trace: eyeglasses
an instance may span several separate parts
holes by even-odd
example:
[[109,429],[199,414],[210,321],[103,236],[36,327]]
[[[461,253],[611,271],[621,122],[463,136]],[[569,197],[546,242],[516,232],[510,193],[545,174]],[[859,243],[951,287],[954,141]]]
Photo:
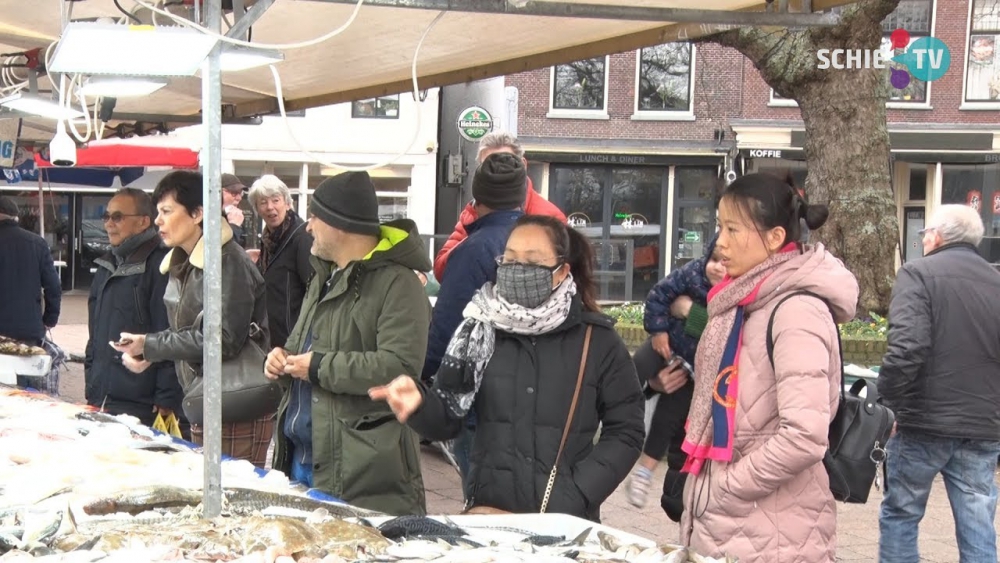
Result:
[[562,257],[555,257],[558,263],[554,266],[549,266],[541,264],[516,262],[515,260],[505,260],[504,256],[500,255],[495,258],[495,261],[498,266],[505,265],[519,264],[537,267],[544,268],[552,272],[554,272],[560,268],[563,264]]
[[918,235],[922,236],[929,232],[936,230],[936,228],[934,227],[928,227],[918,231]]
[[120,223],[125,217],[137,217],[144,216],[141,214],[125,214],[121,212],[117,211],[110,214],[106,212],[102,215],[102,220],[106,223],[110,221],[116,224]]

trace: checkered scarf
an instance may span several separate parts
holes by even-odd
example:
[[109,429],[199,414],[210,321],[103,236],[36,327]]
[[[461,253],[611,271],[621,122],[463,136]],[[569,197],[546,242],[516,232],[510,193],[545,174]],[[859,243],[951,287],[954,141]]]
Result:
[[577,291],[572,275],[568,275],[543,304],[533,310],[508,302],[496,293],[494,284],[486,283],[474,296],[463,312],[464,319],[456,331],[447,348],[436,378],[434,391],[444,402],[451,416],[463,420],[471,408],[481,384],[485,368],[494,353],[495,345],[495,334],[497,330],[520,335],[537,335],[550,332],[563,324],[568,317],[573,298]]

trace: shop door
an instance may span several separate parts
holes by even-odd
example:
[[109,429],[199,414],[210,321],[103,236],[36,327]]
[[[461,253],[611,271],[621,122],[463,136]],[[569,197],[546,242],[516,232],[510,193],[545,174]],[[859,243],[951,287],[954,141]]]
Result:
[[714,205],[714,194],[717,184],[717,173],[714,167],[679,167],[675,169],[674,191],[675,195],[674,216],[673,258],[672,269],[676,269],[693,260],[704,256],[706,246],[716,232],[716,211]]
[[103,217],[112,195],[75,194],[75,219],[73,232],[74,240],[73,289],[88,289],[94,276],[97,266],[93,261],[110,251],[110,244],[104,226]]
[[922,235],[920,232],[925,227],[925,210],[921,207],[915,207],[911,208],[905,208],[904,231],[904,242],[903,259],[904,263],[923,256]]

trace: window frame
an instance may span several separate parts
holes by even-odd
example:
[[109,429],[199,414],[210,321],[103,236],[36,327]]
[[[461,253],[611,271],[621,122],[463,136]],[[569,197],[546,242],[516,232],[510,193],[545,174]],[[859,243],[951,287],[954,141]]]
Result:
[[697,48],[695,44],[689,41],[676,41],[652,46],[646,48],[655,48],[665,44],[674,43],[686,43],[690,50],[690,58],[688,78],[688,91],[689,101],[687,110],[645,110],[639,108],[642,55],[643,48],[636,50],[636,57],[634,87],[633,114],[630,119],[638,121],[695,121],[696,117],[694,109],[695,103],[695,84],[697,76]]
[[[981,35],[987,35],[991,32],[984,32],[976,33],[973,29],[973,16],[976,3],[984,0],[969,0],[968,11],[966,24],[966,39],[963,60],[962,89],[962,100],[959,110],[995,110],[1000,109],[1000,99],[996,100],[969,100],[968,95],[968,90],[969,68],[972,63],[970,51],[972,42],[972,37],[974,34]],[[996,52],[1000,42],[995,39],[994,44],[994,57],[1000,57],[1000,53]],[[992,31],[992,35],[996,38],[1000,38],[1000,28]]]
[[548,89],[548,104],[549,108],[546,117],[550,118],[571,119],[610,119],[608,110],[609,100],[610,66],[611,55],[605,55],[604,82],[604,101],[602,109],[581,109],[555,108],[554,106],[556,79],[555,72],[557,66],[566,66],[564,65],[554,65],[550,67],[550,75]]
[[[387,95],[375,96],[361,100],[355,100],[351,102],[351,119],[399,119],[399,115],[401,112],[400,96],[398,93],[393,95]],[[395,116],[383,115],[360,115],[358,112],[358,104],[359,104],[369,99],[378,101],[377,100],[385,98],[392,98],[395,97],[397,105],[397,111]]]

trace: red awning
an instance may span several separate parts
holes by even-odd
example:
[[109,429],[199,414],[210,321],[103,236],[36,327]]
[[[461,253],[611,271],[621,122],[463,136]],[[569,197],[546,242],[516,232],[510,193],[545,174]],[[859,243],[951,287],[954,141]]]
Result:
[[[122,143],[108,143],[77,149],[77,167],[138,167],[161,166],[177,168],[197,168],[199,164],[199,152],[185,147],[153,146]],[[43,157],[41,153],[35,153],[35,164],[40,167],[52,167],[51,163]]]

